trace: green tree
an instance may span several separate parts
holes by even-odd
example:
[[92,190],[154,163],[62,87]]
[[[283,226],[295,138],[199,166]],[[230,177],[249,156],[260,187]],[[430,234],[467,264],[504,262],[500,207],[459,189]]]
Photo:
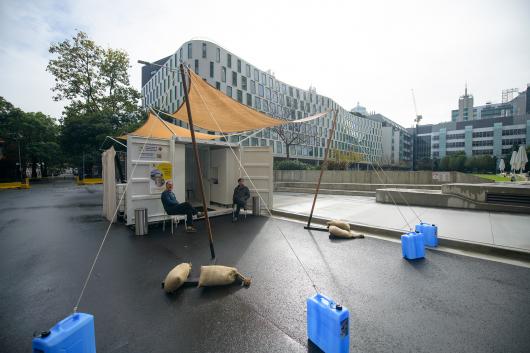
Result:
[[108,135],[114,136],[122,134],[137,126],[145,117],[139,106],[140,93],[131,86],[128,71],[130,67],[128,54],[121,50],[109,48],[105,49],[99,46],[83,32],[78,32],[71,39],[67,39],[59,43],[52,43],[48,51],[55,56],[49,61],[47,69],[55,78],[55,84],[52,88],[54,101],[67,101],[63,115],[61,145],[71,164],[79,166],[84,155],[86,165],[89,169],[92,163],[100,164],[100,153],[99,148],[104,139]]
[[448,171],[449,169],[449,163],[450,157],[448,156],[444,156],[440,161],[439,166],[439,170],[442,171]]
[[459,152],[459,153],[448,156],[448,161],[447,170],[452,171],[461,171],[461,172],[465,171],[466,161],[467,158],[463,152]]
[[20,149],[20,156],[23,173],[21,177],[25,176],[24,172],[30,165],[32,169],[31,177],[36,177],[37,165],[40,165],[43,176],[47,176],[49,168],[60,167],[62,162],[58,140],[59,134],[59,126],[54,119],[40,112],[32,113],[25,112],[9,103],[2,97],[0,97],[0,134],[6,142],[5,150],[6,152],[6,163],[4,167],[12,171],[11,173],[6,171],[5,177],[11,177],[20,176],[16,165],[19,159],[19,147]]
[[[126,117],[126,124],[132,115],[139,112],[139,105],[140,93],[130,85],[128,71],[130,64],[128,54],[124,51],[110,48],[105,50],[99,46],[83,32],[77,32],[76,36],[58,43],[52,43],[49,49],[50,53],[57,56],[50,60],[46,69],[55,77],[55,86],[51,89],[55,94],[52,98],[57,101],[68,101],[69,103],[66,107],[66,113],[80,113],[103,112],[109,115],[116,115],[120,118]],[[116,125],[123,123],[118,119]]]
[[68,157],[68,162],[72,165],[80,167],[84,155],[86,168],[90,169],[93,164],[99,165],[101,153],[99,149],[106,137],[113,134],[113,130],[109,120],[102,116],[103,113],[94,112],[89,114],[68,116],[63,120],[62,132],[60,141],[63,150]]

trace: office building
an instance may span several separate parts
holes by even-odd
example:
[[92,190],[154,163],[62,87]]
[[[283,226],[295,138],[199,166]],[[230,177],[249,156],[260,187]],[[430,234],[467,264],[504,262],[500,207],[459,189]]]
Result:
[[[381,122],[355,115],[344,109],[331,99],[317,93],[315,88],[305,90],[291,85],[276,78],[274,74],[259,68],[233,53],[212,42],[199,40],[192,40],[183,44],[175,53],[155,62],[173,69],[181,62],[187,65],[211,85],[243,104],[271,116],[288,120],[300,119],[330,109],[339,109],[337,126],[332,142],[332,148],[342,151],[356,152],[362,155],[365,161],[381,160],[382,156],[381,140],[382,126]],[[169,112],[175,112],[183,100],[183,90],[180,75],[175,71],[169,70],[153,65],[147,65],[142,68],[142,104],[146,107],[154,107]],[[301,124],[300,133],[305,138],[301,145],[291,146],[290,157],[312,160],[322,160],[327,137],[332,123],[332,115]],[[285,145],[273,129],[266,129],[254,134],[232,136],[230,141],[255,146],[271,146],[275,157],[286,157]]]
[[408,129],[409,133],[417,134],[414,146],[417,160],[432,158],[438,159],[448,155],[464,152],[466,156],[489,155],[500,157],[510,153],[513,145],[526,145],[530,139],[530,88],[526,90],[508,102],[497,104],[491,104],[480,107],[474,107],[482,109],[479,119],[454,121],[428,125],[421,125],[414,129]]
[[381,122],[382,126],[382,164],[403,167],[410,167],[412,160],[412,146],[413,142],[412,135],[402,126],[381,114],[374,114],[367,115],[367,118],[376,121]]

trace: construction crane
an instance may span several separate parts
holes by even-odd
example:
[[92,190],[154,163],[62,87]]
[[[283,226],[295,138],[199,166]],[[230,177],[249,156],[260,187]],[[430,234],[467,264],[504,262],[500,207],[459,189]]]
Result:
[[415,117],[414,121],[416,125],[415,126],[412,149],[413,149],[412,162],[412,169],[414,172],[416,165],[415,167],[417,155],[418,141],[417,142],[418,126],[419,124],[422,119],[422,115],[418,114],[418,113],[415,96],[414,91],[415,90],[411,89],[412,96],[414,107],[415,113]]
[[414,122],[418,125],[422,119],[422,115],[419,115],[418,113],[415,96],[414,91],[415,90],[411,89],[412,96],[414,107],[415,113],[415,117]]

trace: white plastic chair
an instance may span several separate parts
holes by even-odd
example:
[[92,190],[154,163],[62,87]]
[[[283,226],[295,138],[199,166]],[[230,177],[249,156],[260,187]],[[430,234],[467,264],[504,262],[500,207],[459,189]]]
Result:
[[[242,213],[243,214],[246,221],[247,212],[248,212],[246,204],[240,210],[240,218]],[[233,220],[235,216],[235,212],[237,207],[234,203],[233,205],[232,212],[232,218]]]
[[176,223],[177,227],[180,222],[180,221],[184,221],[184,224],[187,229],[187,219],[186,215],[167,215],[166,213],[166,217],[163,222],[163,231],[165,231],[165,223],[166,219],[169,219],[171,223],[171,234],[173,235],[174,233],[173,228],[173,224]]

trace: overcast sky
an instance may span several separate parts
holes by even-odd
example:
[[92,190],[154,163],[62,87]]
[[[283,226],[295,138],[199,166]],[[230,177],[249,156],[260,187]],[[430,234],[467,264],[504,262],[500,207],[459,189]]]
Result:
[[466,82],[475,99],[475,105],[489,101],[500,102],[502,89],[509,88],[525,89],[530,80],[530,0],[436,1],[421,0],[381,1],[287,1],[127,1],[30,1],[0,0],[0,95],[26,111],[42,111],[55,117],[61,116],[63,104],[51,101],[53,78],[44,70],[49,59],[48,44],[71,37],[77,29],[83,30],[101,46],[124,49],[129,53],[132,66],[130,72],[134,86],[140,90],[140,65],[135,62],[139,59],[155,60],[175,52],[186,40],[199,37],[212,40],[263,70],[271,69],[278,79],[301,88],[316,87],[317,92],[331,98],[348,110],[359,102],[370,111],[381,113],[409,128],[415,115],[410,89],[414,88],[419,113],[424,115],[424,124],[450,120],[450,110],[455,109]]

